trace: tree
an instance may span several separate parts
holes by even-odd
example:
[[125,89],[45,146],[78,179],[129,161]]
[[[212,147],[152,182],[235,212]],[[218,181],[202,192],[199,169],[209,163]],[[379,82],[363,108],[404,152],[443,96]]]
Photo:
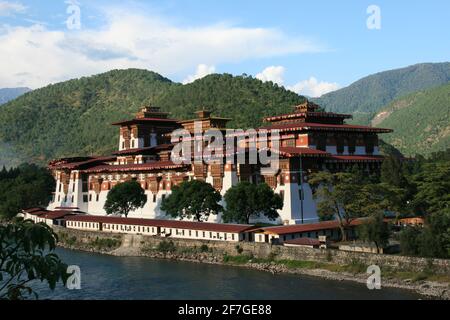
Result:
[[384,248],[389,243],[390,231],[388,224],[384,221],[384,217],[383,213],[377,213],[372,216],[363,224],[358,228],[358,235],[360,239],[370,242],[374,243],[377,249],[377,253],[380,253],[380,248]]
[[369,217],[379,213],[383,214],[387,210],[392,210],[394,211],[399,209],[400,198],[402,194],[402,190],[383,183],[370,183],[361,179],[360,176],[350,173],[341,173],[318,172],[310,177],[309,182],[313,189],[315,199],[317,200],[317,205],[319,217],[324,217],[328,218],[331,216],[339,220],[342,240],[347,241],[346,229],[354,219],[362,217]]
[[107,199],[104,206],[105,211],[108,215],[113,214],[118,214],[128,216],[129,212],[143,207],[147,201],[147,197],[144,191],[141,187],[138,182],[134,181],[127,181],[116,185],[108,192]]
[[399,240],[400,238],[400,246],[402,254],[411,256],[415,256],[419,254],[419,237],[423,231],[422,228],[416,227],[409,227],[409,226],[401,230]]
[[248,224],[251,218],[257,218],[261,216],[265,216],[271,220],[276,220],[279,216],[277,210],[282,209],[283,205],[282,198],[271,189],[267,184],[263,183],[257,185],[247,182],[241,182],[231,188],[226,192],[224,197],[226,204],[226,208],[222,218],[226,222],[235,222]]
[[414,204],[417,210],[418,211],[424,213],[432,213],[441,212],[446,210],[450,210],[450,161],[443,161],[439,162],[431,162],[424,165],[422,172],[415,176],[414,180],[417,185],[417,193],[414,198]]
[[222,200],[220,193],[213,188],[212,185],[201,180],[194,180],[190,181],[184,181],[178,186],[172,187],[172,193],[161,202],[161,209],[174,218],[187,219],[193,218],[199,222],[207,220],[210,215],[216,215],[224,208],[218,203]]
[[15,216],[21,209],[40,206],[44,207],[47,206],[51,198],[51,192],[54,191],[55,182],[51,174],[47,169],[30,164],[23,164],[18,167],[7,170],[3,168],[0,174],[0,216],[11,218]]
[[361,204],[362,200],[357,197],[360,191],[360,187],[354,175],[350,173],[340,173],[318,172],[310,177],[309,182],[313,189],[314,195],[317,201],[318,215],[327,217],[332,216],[339,220],[342,240],[345,241],[347,240],[346,228],[354,219],[362,216],[361,210]]
[[43,223],[35,224],[32,221],[28,220],[5,225],[0,225],[0,300],[4,299],[17,300],[26,298],[34,295],[37,299],[38,295],[30,286],[31,282],[36,281],[47,282],[51,290],[55,289],[57,283],[61,281],[65,284],[69,276],[67,273],[67,267],[54,252],[57,241],[57,237],[50,227]]

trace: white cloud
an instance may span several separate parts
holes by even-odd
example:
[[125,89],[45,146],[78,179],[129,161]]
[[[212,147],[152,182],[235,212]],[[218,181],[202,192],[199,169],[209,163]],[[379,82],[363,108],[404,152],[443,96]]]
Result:
[[191,75],[188,76],[183,82],[183,84],[185,84],[193,82],[196,80],[200,79],[210,74],[216,73],[215,72],[215,66],[209,66],[205,64],[199,64],[197,67],[195,74]]
[[74,31],[64,30],[51,30],[43,25],[34,25],[30,27],[13,27],[0,24],[0,87],[24,85],[34,88],[55,82],[115,69],[132,68],[142,68],[149,69],[170,77],[186,74],[195,66],[202,64],[209,66],[242,61],[246,59],[264,58],[289,54],[322,51],[322,47],[311,41],[297,37],[291,37],[276,29],[264,28],[246,28],[222,24],[193,27],[170,24],[159,17],[119,10],[109,10],[104,13],[106,24],[97,29],[86,29],[82,23],[81,30]]
[[0,2],[0,16],[8,16],[15,13],[21,13],[25,11],[26,9],[26,7],[20,3],[19,2],[1,1]]
[[[291,86],[284,86],[289,90],[299,94],[304,95],[311,97],[318,97],[329,92],[334,91],[340,88],[339,83],[334,83],[322,81],[318,81],[315,77],[310,77],[309,79],[301,81]],[[283,66],[269,66],[255,76],[256,78],[261,80],[265,82],[267,81],[271,81],[280,85],[284,85],[284,74],[286,70]]]
[[283,85],[284,80],[283,80],[285,69],[283,66],[270,66],[266,68],[265,68],[262,72],[257,74],[256,77],[258,79],[265,82],[267,81],[271,81],[278,84],[279,85]]
[[322,81],[318,81],[315,77],[310,77],[309,79],[301,81],[297,83],[292,86],[287,87],[287,89],[302,95],[305,95],[311,97],[318,97],[329,92],[334,91],[340,88],[339,83],[334,83]]

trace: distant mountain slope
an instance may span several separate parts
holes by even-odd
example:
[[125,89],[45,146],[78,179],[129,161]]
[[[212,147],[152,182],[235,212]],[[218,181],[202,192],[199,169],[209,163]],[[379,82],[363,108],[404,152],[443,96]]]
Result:
[[390,128],[394,129],[394,133],[383,135],[383,139],[397,148],[406,155],[425,154],[450,148],[450,84],[439,87],[425,90],[410,94],[394,101],[377,114],[371,123],[375,126]]
[[31,91],[31,89],[24,87],[19,87],[17,88],[1,88],[0,91],[0,105],[12,100],[25,93]]
[[30,161],[43,164],[50,159],[66,156],[99,154],[107,154],[116,149],[118,141],[118,130],[110,123],[132,117],[139,107],[150,102],[164,110],[172,112],[172,117],[193,118],[192,112],[202,107],[209,108],[217,115],[235,118],[229,126],[246,127],[260,124],[262,116],[290,111],[291,107],[304,101],[303,97],[270,83],[266,83],[250,77],[225,75],[211,75],[187,85],[175,83],[153,72],[144,70],[131,69],[111,71],[100,75],[67,81],[36,90],[4,105],[0,109],[0,161],[10,165],[17,164],[23,161]]
[[341,112],[354,114],[357,121],[369,123],[371,116],[393,100],[400,97],[413,92],[439,86],[450,82],[450,62],[443,63],[430,63],[418,64],[404,68],[387,71],[368,76],[357,81],[349,86],[333,92],[324,95],[316,100],[320,105],[329,111]]

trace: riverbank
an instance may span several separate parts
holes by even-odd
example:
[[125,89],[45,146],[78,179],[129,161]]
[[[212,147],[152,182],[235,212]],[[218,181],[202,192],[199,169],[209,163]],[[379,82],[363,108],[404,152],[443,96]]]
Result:
[[[364,259],[355,259],[353,254],[351,259],[343,262],[339,255],[331,250],[326,250],[326,260],[316,259],[301,260],[297,259],[286,259],[275,245],[267,255],[263,247],[256,247],[248,248],[242,243],[226,246],[213,242],[186,241],[182,242],[151,237],[135,236],[89,232],[70,231],[64,230],[56,230],[60,238],[59,246],[66,248],[117,256],[132,256],[212,264],[228,265],[237,267],[254,269],[274,274],[281,273],[305,275],[340,281],[350,281],[365,284],[368,276],[366,272],[368,264]],[[426,267],[419,270],[415,267],[400,264],[396,267],[393,265],[381,264],[382,287],[412,290],[428,298],[434,298],[450,300],[449,274],[436,271],[436,267],[430,259]],[[402,261],[403,256],[397,260]],[[311,253],[307,251],[309,258]],[[296,252],[297,256],[301,253]]]

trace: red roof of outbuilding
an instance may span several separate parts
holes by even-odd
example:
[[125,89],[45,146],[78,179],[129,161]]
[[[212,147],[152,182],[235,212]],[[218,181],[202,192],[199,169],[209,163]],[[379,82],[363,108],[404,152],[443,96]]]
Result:
[[[326,221],[317,223],[294,225],[281,226],[271,227],[258,228],[265,233],[279,234],[280,235],[286,234],[307,232],[311,232],[330,229],[334,229],[339,228],[340,224],[338,220],[331,221]],[[360,218],[361,219],[355,219],[350,222],[349,226],[355,226],[359,225],[363,223],[364,219]]]
[[253,228],[253,225],[226,224],[211,223],[205,222],[193,222],[189,221],[167,220],[147,219],[139,218],[128,218],[108,216],[78,215],[76,216],[70,216],[65,219],[68,221],[93,222],[115,224],[159,227],[172,228],[217,232],[230,232],[234,233],[247,231]]

